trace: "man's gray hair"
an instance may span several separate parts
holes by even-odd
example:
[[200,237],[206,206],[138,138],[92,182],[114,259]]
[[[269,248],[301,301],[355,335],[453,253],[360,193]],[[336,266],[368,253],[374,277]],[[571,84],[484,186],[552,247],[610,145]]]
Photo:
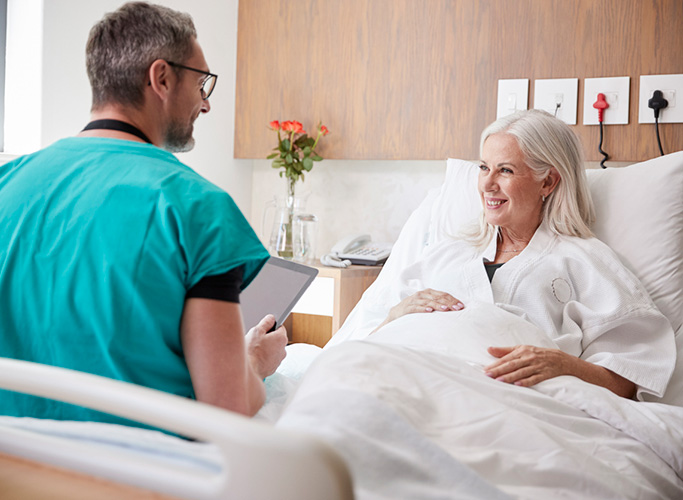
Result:
[[[528,166],[538,180],[544,179],[553,166],[561,177],[555,189],[545,200],[542,214],[550,229],[557,234],[587,238],[593,236],[590,227],[594,221],[594,208],[586,177],[581,143],[566,123],[541,110],[527,110],[514,113],[501,118],[491,124],[482,132],[480,144],[480,154],[484,144],[489,136],[499,133],[509,134],[515,138]],[[482,246],[488,243],[495,233],[495,228],[487,223],[482,215],[479,230],[474,233],[467,231],[465,236],[478,246]]]
[[92,109],[95,110],[109,104],[118,104],[128,106],[139,106],[144,102],[144,88],[148,83],[147,71],[152,63],[158,59],[181,63],[191,56],[196,30],[191,17],[187,14],[175,11],[169,8],[144,2],[131,2],[125,4],[115,11],[107,14],[91,29],[86,48],[86,64],[93,94]]

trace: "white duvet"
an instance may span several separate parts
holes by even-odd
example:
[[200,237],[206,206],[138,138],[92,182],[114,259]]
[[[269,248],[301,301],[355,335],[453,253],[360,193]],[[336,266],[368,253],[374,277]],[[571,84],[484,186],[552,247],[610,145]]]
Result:
[[552,342],[535,326],[492,305],[476,303],[459,312],[408,315],[396,320],[365,340],[347,341],[324,351],[315,359],[276,425],[311,432],[332,443],[350,465],[358,499],[526,498],[637,499],[683,498],[683,408],[625,400],[600,387],[566,376],[549,380],[528,389],[492,380],[481,369],[494,359],[485,351],[491,345],[531,344],[552,347]]

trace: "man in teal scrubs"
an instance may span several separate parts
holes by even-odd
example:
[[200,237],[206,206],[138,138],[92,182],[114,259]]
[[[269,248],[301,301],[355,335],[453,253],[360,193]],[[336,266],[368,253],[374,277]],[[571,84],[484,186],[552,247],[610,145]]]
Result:
[[[218,77],[209,71],[190,16],[159,6],[132,2],[107,15],[92,28],[87,46],[87,68],[93,92],[92,121],[77,137],[62,139],[49,147],[0,167],[0,331],[0,356],[33,361],[101,375],[188,397],[247,415],[254,415],[266,399],[263,378],[273,373],[285,355],[286,335],[284,327],[267,334],[275,321],[270,315],[244,335],[238,293],[251,282],[269,256],[229,195],[180,162],[172,153],[192,149],[194,119],[210,110],[209,98]],[[0,390],[0,414],[57,419],[123,422],[113,416],[50,400]]]

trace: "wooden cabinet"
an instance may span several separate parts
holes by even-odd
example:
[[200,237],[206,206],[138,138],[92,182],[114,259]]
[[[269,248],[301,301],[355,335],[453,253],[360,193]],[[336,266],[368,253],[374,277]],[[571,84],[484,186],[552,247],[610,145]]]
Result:
[[315,266],[320,271],[317,278],[331,278],[333,282],[333,297],[332,316],[293,313],[285,324],[290,332],[292,342],[301,342],[313,344],[322,348],[339,329],[364,292],[375,280],[382,268],[381,266],[351,266],[345,269],[320,266]]
[[[271,120],[298,120],[311,132],[321,119],[331,132],[320,145],[319,152],[324,158],[366,160],[441,160],[448,157],[478,159],[479,134],[496,117],[498,79],[530,78],[530,104],[532,108],[535,79],[629,76],[631,80],[629,124],[605,127],[605,148],[616,161],[642,161],[658,154],[653,125],[638,125],[639,75],[683,73],[683,1],[679,0],[429,0],[239,0],[234,153],[236,158],[266,158],[275,144],[275,135],[267,126]],[[584,143],[588,161],[600,160],[598,127],[584,125],[581,104],[574,129]],[[666,152],[683,149],[683,124],[660,124]],[[579,87],[579,102],[583,103],[583,81]]]

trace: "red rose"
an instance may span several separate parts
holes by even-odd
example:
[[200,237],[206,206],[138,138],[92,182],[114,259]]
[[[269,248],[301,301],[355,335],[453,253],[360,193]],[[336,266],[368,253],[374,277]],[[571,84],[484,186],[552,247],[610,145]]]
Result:
[[271,121],[269,125],[271,129],[276,131],[280,129],[280,124],[278,120],[273,120],[275,121]]
[[300,134],[305,133],[304,129],[303,131],[303,126],[300,122],[296,121],[294,121],[293,124],[294,128],[294,132]]
[[326,136],[329,132],[328,128],[326,126],[322,125],[320,128],[320,132],[321,132],[323,136]]
[[286,121],[281,124],[282,131],[290,132],[294,130],[294,123],[291,121]]

